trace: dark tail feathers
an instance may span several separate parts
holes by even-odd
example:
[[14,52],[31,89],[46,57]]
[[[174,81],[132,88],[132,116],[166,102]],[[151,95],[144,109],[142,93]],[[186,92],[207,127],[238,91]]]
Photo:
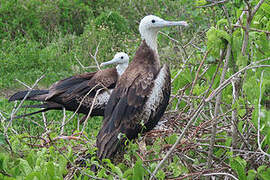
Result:
[[24,105],[21,107],[28,108],[45,108],[49,110],[54,110],[52,109],[56,110],[60,110],[63,109],[63,106],[60,104],[52,102],[48,102],[48,103],[39,104],[29,105]]
[[[28,95],[26,99],[29,100],[41,100],[43,99],[34,98],[40,95],[48,94],[49,92],[49,90],[32,90]],[[20,91],[16,93],[9,98],[9,102],[17,100],[23,100],[25,96],[26,96],[29,91]]]
[[[51,109],[43,109],[41,110],[30,113],[17,116],[13,117],[12,119],[16,119],[23,118],[24,117],[33,115],[38,113],[45,112]],[[10,117],[9,119],[6,120],[8,121],[12,120],[11,119]]]

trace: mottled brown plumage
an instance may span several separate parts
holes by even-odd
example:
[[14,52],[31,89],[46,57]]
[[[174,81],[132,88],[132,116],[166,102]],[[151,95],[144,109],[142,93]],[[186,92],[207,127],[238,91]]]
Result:
[[88,115],[91,109],[90,116],[103,116],[105,107],[109,99],[110,93],[115,86],[119,78],[124,72],[128,65],[129,58],[127,54],[122,52],[118,52],[112,60],[102,63],[101,66],[112,64],[117,64],[116,68],[111,68],[94,72],[87,73],[70,77],[59,81],[53,84],[49,89],[43,90],[32,90],[28,95],[29,91],[21,91],[16,93],[10,97],[9,101],[22,100],[28,94],[27,99],[25,100],[38,101],[44,102],[42,104],[30,105],[24,107],[39,108],[44,108],[44,109],[31,113],[20,116],[14,117],[17,118],[23,117],[50,110],[61,110],[64,108],[67,110]]
[[139,30],[143,41],[137,51],[133,60],[121,77],[111,95],[105,110],[103,125],[97,137],[97,146],[98,150],[97,155],[99,159],[108,158],[112,159],[126,139],[126,138],[131,139],[136,138],[140,132],[145,132],[154,128],[165,111],[169,101],[171,87],[169,66],[165,65],[161,68],[157,48],[157,36],[158,32],[162,27],[175,26],[187,26],[186,21],[167,21],[153,15],[147,15],[140,21]]
[[[39,108],[45,108],[42,112],[50,110],[61,110],[64,108],[67,110],[75,112],[81,103],[81,105],[77,112],[79,113],[88,114],[90,109],[92,105],[93,99],[100,88],[99,94],[108,93],[109,96],[108,90],[112,90],[115,86],[118,79],[119,78],[117,73],[116,68],[110,68],[104,70],[77,75],[61,80],[55,83],[47,90],[35,90],[31,91],[26,100],[40,101],[44,104],[30,105],[26,107]],[[106,103],[98,103],[99,99],[97,98],[93,109],[90,116],[103,116]],[[21,91],[16,93],[10,97],[9,101],[22,100],[29,91]],[[29,114],[32,115],[33,113]]]
[[[115,89],[112,94],[106,107],[103,125],[97,137],[98,156],[100,159],[107,158],[112,158],[119,148],[119,145],[125,141],[125,137],[119,140],[119,135],[124,134],[129,139],[133,139],[137,137],[138,133],[151,130],[157,123],[163,114],[168,104],[170,93],[170,73],[167,65],[163,66],[166,73],[165,85],[162,91],[162,96],[156,105],[157,109],[151,109],[151,107],[147,107],[147,103],[154,87],[155,81],[161,70],[157,55],[143,40],[141,45],[137,51],[133,60],[128,67],[125,73],[121,77]],[[144,127],[140,124],[143,120]]]

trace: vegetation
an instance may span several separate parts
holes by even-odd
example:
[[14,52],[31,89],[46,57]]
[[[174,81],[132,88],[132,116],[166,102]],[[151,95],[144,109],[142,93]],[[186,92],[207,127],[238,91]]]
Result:
[[[115,1],[58,0],[52,1],[30,0],[5,0],[0,2],[0,143],[0,179],[121,179],[201,179],[213,176],[244,180],[261,179],[270,179],[270,68],[270,0],[220,1],[197,0],[193,1],[184,0],[178,1],[161,0]],[[159,36],[159,50],[161,62],[170,64],[173,84],[170,105],[161,121],[167,120],[162,126],[146,134],[142,134],[137,140],[128,143],[122,160],[113,162],[109,160],[98,162],[95,156],[95,139],[102,122],[102,117],[95,117],[88,120],[87,124],[79,125],[80,115],[74,116],[72,112],[50,112],[21,119],[8,120],[11,116],[32,111],[24,108],[18,103],[8,103],[7,98],[17,90],[26,89],[25,85],[31,87],[37,82],[35,88],[45,88],[65,77],[87,71],[78,64],[77,59],[85,66],[94,66],[95,62],[91,55],[97,53],[96,59],[100,62],[110,60],[116,52],[125,51],[132,57],[140,43],[138,28],[139,19],[148,14],[154,14],[168,20],[186,20],[190,26],[186,28],[167,28]],[[96,174],[90,170],[91,163],[100,167]],[[90,153],[90,158],[86,160],[80,159]],[[85,161],[85,168],[78,165],[81,161]]]

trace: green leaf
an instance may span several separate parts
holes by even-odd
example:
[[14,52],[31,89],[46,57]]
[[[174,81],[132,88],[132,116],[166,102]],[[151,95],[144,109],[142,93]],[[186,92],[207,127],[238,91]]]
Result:
[[205,0],[196,0],[196,6],[202,6],[207,4],[207,1]]
[[27,175],[31,173],[32,171],[32,169],[28,163],[29,162],[23,159],[19,159],[20,163],[19,161],[19,168],[21,172],[25,175]]
[[0,146],[6,144],[5,138],[4,134],[0,133]]
[[103,178],[105,178],[109,175],[106,174],[106,170],[107,169],[103,168],[98,172],[97,176]]
[[266,12],[269,16],[270,14],[270,5],[267,3],[263,3],[261,6],[261,7],[265,13]]
[[247,180],[254,180],[256,176],[256,171],[252,169],[253,170],[249,170],[248,173]]
[[210,52],[210,56],[211,55],[216,58],[218,58],[220,53],[220,50],[224,48],[227,43],[231,43],[231,38],[229,34],[226,31],[217,29],[213,27],[212,27],[207,31],[206,36],[207,34],[207,48]]
[[219,29],[223,29],[225,25],[226,27],[228,24],[228,20],[226,19],[221,19],[217,22],[217,26]]
[[173,134],[165,138],[168,144],[169,143],[170,144],[174,144],[175,143],[177,138],[177,134],[173,133],[175,134]]
[[42,172],[38,171],[40,172],[33,172],[29,174],[29,175],[25,177],[25,180],[38,180],[44,178],[42,174]]
[[142,161],[141,160],[137,160],[133,168],[133,180],[143,180],[144,178],[144,169],[142,165]]
[[133,171],[133,170],[134,169],[130,168],[128,169],[124,172],[123,177],[124,178],[132,177]]
[[157,178],[161,180],[165,179],[166,174],[165,173],[163,170],[159,170],[156,175]]
[[246,161],[242,159],[239,157],[234,157],[236,158],[231,158],[230,161],[231,168],[237,173],[240,180],[246,180],[247,178],[245,173]]
[[53,178],[55,177],[55,170],[56,170],[53,162],[49,161],[51,162],[48,162],[47,167],[47,172],[50,177]]
[[8,162],[9,156],[7,154],[1,153],[0,154],[0,169],[5,170],[3,171],[8,171]]
[[262,166],[260,166],[257,170],[258,177],[259,177],[264,180],[269,180],[270,178],[270,168],[266,168],[268,167],[264,165]]
[[246,66],[248,61],[248,57],[247,56],[243,56],[240,52],[237,57],[236,65],[241,69],[245,67]]

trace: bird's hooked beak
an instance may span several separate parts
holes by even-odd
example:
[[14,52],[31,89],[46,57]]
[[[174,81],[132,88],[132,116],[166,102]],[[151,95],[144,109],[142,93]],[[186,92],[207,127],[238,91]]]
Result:
[[119,58],[113,58],[112,60],[105,62],[101,63],[100,66],[101,67],[112,64],[115,64],[119,62]]
[[164,21],[166,20],[159,22],[160,23],[156,25],[159,27],[163,27],[176,26],[188,26],[188,23],[185,21]]

